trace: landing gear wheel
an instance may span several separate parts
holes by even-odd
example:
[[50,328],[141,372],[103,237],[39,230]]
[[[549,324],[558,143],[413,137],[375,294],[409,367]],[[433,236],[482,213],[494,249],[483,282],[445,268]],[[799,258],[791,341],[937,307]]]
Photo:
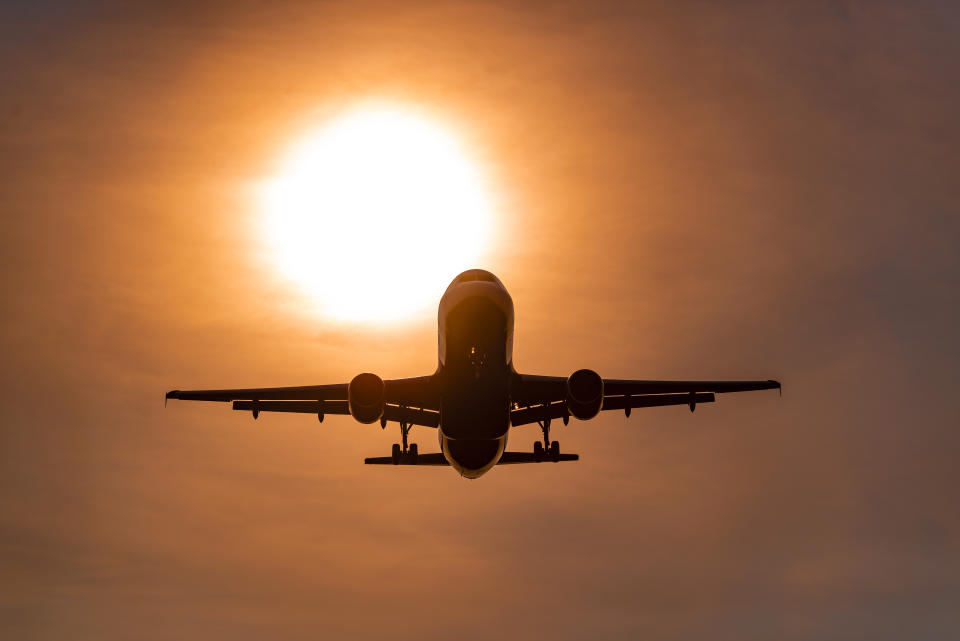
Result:
[[544,449],[543,444],[539,441],[534,443],[533,449],[533,453],[536,461],[539,462],[543,460],[544,456]]
[[418,447],[416,443],[409,444],[408,455],[412,464],[417,464],[418,460]]
[[560,452],[559,445],[558,441],[553,441],[550,448],[550,454],[552,461],[557,462],[560,460]]
[[400,461],[401,453],[401,449],[400,444],[395,443],[392,447],[392,451],[391,455],[393,465],[398,465]]

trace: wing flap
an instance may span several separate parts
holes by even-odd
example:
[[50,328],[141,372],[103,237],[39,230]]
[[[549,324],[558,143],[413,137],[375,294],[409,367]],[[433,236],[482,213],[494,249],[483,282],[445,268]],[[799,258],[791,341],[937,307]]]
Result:
[[[244,411],[250,411],[256,414],[263,412],[278,412],[312,414],[320,416],[329,414],[334,415],[350,415],[349,405],[347,401],[261,401],[233,401],[233,410]],[[439,426],[439,412],[422,409],[396,406],[387,404],[384,408],[383,418],[388,421],[402,422],[435,428]]]
[[336,415],[349,415],[348,401],[333,401],[234,401],[232,409],[242,411],[301,413],[323,415],[329,414]]
[[634,396],[604,396],[602,410],[617,410],[663,406],[696,404],[714,402],[716,397],[711,393],[689,393],[685,394],[669,394]]

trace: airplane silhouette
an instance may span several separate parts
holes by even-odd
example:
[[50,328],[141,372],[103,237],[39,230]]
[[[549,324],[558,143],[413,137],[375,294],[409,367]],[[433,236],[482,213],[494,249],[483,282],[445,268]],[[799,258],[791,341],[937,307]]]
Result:
[[[466,478],[478,478],[498,464],[553,462],[578,460],[579,455],[561,453],[558,441],[549,442],[551,420],[560,418],[566,426],[571,416],[586,421],[607,410],[622,410],[628,418],[634,408],[687,404],[692,412],[697,404],[714,402],[716,393],[780,389],[778,381],[677,381],[605,379],[591,369],[581,369],[566,377],[519,374],[512,365],[514,313],[512,299],[499,279],[486,270],[471,269],[454,278],[440,301],[438,317],[439,365],[432,375],[400,379],[384,380],[372,373],[360,373],[348,383],[310,386],[219,390],[169,391],[165,399],[232,402],[234,410],[250,411],[255,420],[261,412],[287,412],[313,414],[322,422],[326,414],[350,415],[363,424],[379,423],[383,429],[391,420],[400,424],[402,444],[393,444],[391,457],[365,458],[365,464],[416,465],[449,465]],[[535,443],[532,452],[505,452],[509,427],[537,423],[544,439]],[[441,453],[419,453],[416,442],[408,444],[408,434],[413,424],[437,429]]]

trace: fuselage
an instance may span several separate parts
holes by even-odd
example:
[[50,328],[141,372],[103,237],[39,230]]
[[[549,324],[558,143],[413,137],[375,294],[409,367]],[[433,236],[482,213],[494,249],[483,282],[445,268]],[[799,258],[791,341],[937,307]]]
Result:
[[438,348],[439,362],[437,374],[441,395],[439,438],[442,453],[449,463],[464,477],[477,478],[496,465],[505,449],[510,422],[510,382],[513,374],[512,353],[514,314],[512,299],[501,282],[492,273],[474,268],[462,273],[452,281],[441,300],[438,315]]

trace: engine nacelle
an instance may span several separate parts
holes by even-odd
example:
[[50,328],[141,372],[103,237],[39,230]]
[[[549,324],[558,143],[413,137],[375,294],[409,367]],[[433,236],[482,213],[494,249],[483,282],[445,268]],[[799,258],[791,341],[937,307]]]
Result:
[[590,420],[600,412],[603,402],[603,380],[595,371],[588,369],[579,369],[567,378],[567,398],[566,402],[569,413],[580,420]]
[[382,379],[373,373],[361,373],[354,377],[348,385],[348,400],[349,410],[354,419],[361,423],[368,424],[378,421],[383,414],[384,408],[385,387]]

